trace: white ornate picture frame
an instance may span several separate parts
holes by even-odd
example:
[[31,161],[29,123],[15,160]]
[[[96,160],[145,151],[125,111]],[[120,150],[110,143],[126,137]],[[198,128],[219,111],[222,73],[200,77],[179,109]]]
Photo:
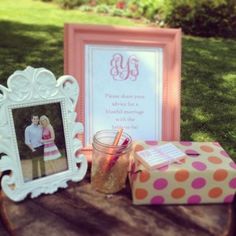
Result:
[[[76,115],[75,109],[79,93],[79,86],[76,80],[71,76],[62,76],[57,80],[52,72],[43,68],[36,69],[28,66],[24,71],[17,71],[8,78],[7,87],[0,85],[0,173],[6,171],[7,174],[2,177],[1,185],[4,192],[12,201],[22,201],[29,193],[32,199],[43,193],[48,194],[52,194],[59,188],[66,188],[69,180],[76,182],[82,180],[86,173],[87,169],[87,160],[83,154],[78,154],[82,146],[82,142],[76,137],[83,132],[83,127],[82,123],[76,122]],[[32,159],[23,152],[21,147],[25,144],[23,140],[26,134],[21,130],[25,130],[16,123],[27,115],[31,123],[31,111],[44,111],[45,114],[37,114],[38,118],[42,115],[47,115],[47,110],[52,110],[50,114],[52,114],[50,118],[52,126],[58,120],[56,124],[61,127],[54,127],[55,137],[60,141],[61,149],[58,145],[59,154],[60,158],[48,161],[45,158],[45,149],[46,145],[44,143],[44,154],[39,161],[44,160],[44,173],[42,174],[41,166],[37,168],[37,173],[41,171],[41,174],[33,178],[33,170],[30,169],[34,166]],[[48,163],[55,163],[52,166],[51,171]],[[60,129],[61,134],[56,132],[56,128]],[[19,116],[22,112],[23,116]],[[43,126],[39,127],[43,130]]]

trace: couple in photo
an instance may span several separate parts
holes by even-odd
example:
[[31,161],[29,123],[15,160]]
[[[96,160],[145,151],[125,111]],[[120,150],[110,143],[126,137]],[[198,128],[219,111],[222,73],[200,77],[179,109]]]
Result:
[[44,115],[39,118],[39,116],[37,115],[32,115],[31,118],[31,125],[27,126],[25,130],[25,144],[29,147],[31,151],[32,163],[32,171],[33,179],[38,178],[40,177],[38,169],[38,165],[40,168],[41,173],[41,177],[47,176],[46,175],[45,162],[49,162],[57,159],[61,157],[61,155],[57,147],[54,142],[55,138],[55,133],[53,127],[50,123],[50,121],[48,117]]

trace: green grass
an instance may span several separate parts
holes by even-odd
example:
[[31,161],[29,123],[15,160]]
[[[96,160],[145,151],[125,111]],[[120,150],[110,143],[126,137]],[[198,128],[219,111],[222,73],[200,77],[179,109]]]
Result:
[[1,83],[6,84],[7,77],[18,68],[19,69],[24,69],[26,65],[31,65],[35,67],[45,67],[54,72],[57,76],[63,74],[63,32],[64,23],[104,24],[121,25],[125,25],[129,26],[135,24],[130,20],[117,17],[100,16],[102,15],[81,12],[77,10],[62,10],[57,5],[33,0],[22,0],[18,1],[6,0],[1,0],[0,3],[0,77]]
[[182,139],[189,139],[201,141],[215,140],[220,142],[231,155],[236,160],[236,56],[236,40],[215,39],[213,38],[208,39],[193,37],[184,37],[183,44],[183,67],[182,76],[183,80],[182,85]]
[[135,25],[132,21],[128,19],[108,16],[102,16],[97,14],[91,13],[82,12],[77,10],[63,10],[59,8],[56,4],[50,3],[44,3],[38,0],[21,0],[17,1],[7,0],[0,0],[0,19],[8,21],[15,21],[19,22],[23,24],[31,24],[35,25],[46,26],[51,25],[61,27],[63,26],[65,22],[74,22],[85,23],[98,24],[96,23],[102,24],[125,25]]
[[[219,141],[236,161],[236,48],[236,40],[216,39],[212,39],[183,36],[182,81],[181,140],[208,141]],[[65,11],[61,9],[56,5],[38,1],[28,0],[13,1],[11,0],[0,0],[0,80],[2,84],[6,85],[7,78],[17,69],[23,69],[28,65],[35,67],[45,67],[54,72],[56,76],[63,75],[63,26],[65,22],[96,24],[126,25],[129,26],[136,24],[128,19],[116,17],[101,16],[93,13],[84,13],[77,10]]]

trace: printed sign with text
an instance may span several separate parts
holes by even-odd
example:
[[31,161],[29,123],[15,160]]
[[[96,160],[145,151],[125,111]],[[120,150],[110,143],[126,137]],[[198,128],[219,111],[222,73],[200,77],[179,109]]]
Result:
[[162,94],[163,86],[162,82],[163,72],[163,48],[121,46],[85,45],[85,88],[86,92],[85,97],[85,127],[88,127],[85,131],[85,143],[89,144],[94,133],[103,129],[116,129],[121,127],[135,139],[139,139],[143,140],[148,139],[157,140],[162,138]]

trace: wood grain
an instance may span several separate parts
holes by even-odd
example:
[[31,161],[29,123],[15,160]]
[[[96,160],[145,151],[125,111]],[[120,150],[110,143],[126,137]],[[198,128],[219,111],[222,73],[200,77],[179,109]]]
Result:
[[128,235],[143,236],[149,235],[162,236],[180,236],[184,235],[193,236],[216,236],[233,235],[232,228],[233,207],[229,204],[222,205],[178,206],[138,206],[132,205],[130,190],[129,188],[115,195],[109,196],[96,192],[92,189],[88,179],[78,184],[71,183],[69,188],[59,191],[52,195],[43,195],[36,199],[27,199],[20,203],[15,203],[3,196],[1,207],[1,216],[8,222],[8,226],[12,233],[17,236],[36,236],[40,235],[61,236],[97,235],[108,236],[124,236]]
[[3,236],[9,236],[9,234],[6,230],[4,226],[4,222],[3,224],[2,220],[0,220],[0,235]]

